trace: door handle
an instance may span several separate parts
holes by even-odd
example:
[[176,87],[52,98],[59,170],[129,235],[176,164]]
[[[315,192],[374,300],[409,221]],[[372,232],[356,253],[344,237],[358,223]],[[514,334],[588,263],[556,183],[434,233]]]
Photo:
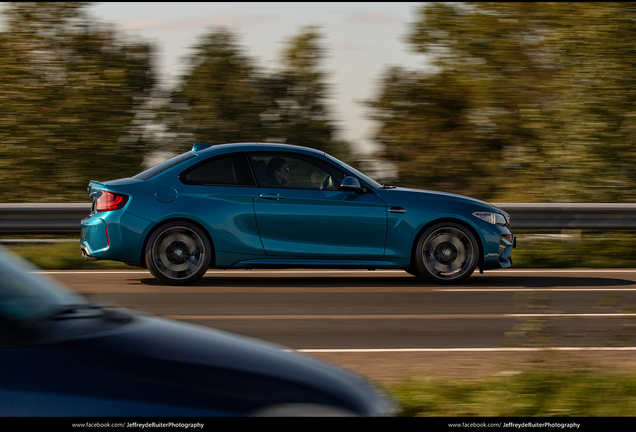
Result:
[[272,193],[268,193],[264,194],[261,194],[259,197],[263,199],[272,200],[277,200],[284,199],[285,197],[278,194]]
[[406,213],[407,211],[403,207],[399,207],[396,206],[392,207],[388,210],[388,211],[392,213]]

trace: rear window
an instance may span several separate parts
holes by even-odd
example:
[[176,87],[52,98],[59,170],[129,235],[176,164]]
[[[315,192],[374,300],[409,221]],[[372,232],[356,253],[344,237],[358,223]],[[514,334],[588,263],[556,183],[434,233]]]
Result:
[[144,171],[132,177],[141,180],[146,180],[151,178],[158,174],[183,162],[196,156],[197,155],[191,152],[188,152],[174,157],[155,166]]
[[247,158],[246,154],[234,154],[230,155],[209,159],[188,169],[179,176],[182,182],[186,184],[199,185],[215,185],[238,186],[256,186]]

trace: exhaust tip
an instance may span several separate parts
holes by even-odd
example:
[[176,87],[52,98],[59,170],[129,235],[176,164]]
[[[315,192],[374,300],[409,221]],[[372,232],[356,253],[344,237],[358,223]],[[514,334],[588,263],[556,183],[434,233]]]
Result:
[[99,259],[90,255],[87,251],[85,246],[81,244],[80,249],[81,247],[82,256],[84,261],[96,261]]

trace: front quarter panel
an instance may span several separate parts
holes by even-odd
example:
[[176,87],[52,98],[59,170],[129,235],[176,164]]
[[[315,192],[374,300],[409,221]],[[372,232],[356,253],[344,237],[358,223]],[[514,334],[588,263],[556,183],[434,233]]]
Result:
[[[423,191],[401,189],[393,190],[389,189],[380,191],[382,198],[387,202],[388,214],[388,224],[387,245],[385,254],[387,258],[410,258],[413,247],[419,236],[427,227],[439,221],[454,221],[462,224],[471,229],[482,246],[483,264],[484,269],[500,267],[499,262],[499,245],[501,235],[510,231],[506,228],[487,223],[473,216],[473,212],[481,210],[492,211],[492,207],[486,203],[468,198],[454,195]],[[399,213],[390,212],[392,208],[406,211]]]

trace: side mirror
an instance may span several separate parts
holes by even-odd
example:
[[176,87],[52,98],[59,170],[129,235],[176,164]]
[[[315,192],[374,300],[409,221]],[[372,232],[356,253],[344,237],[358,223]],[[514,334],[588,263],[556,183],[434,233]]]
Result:
[[343,179],[341,185],[340,190],[345,191],[352,191],[361,194],[366,192],[366,189],[361,186],[359,181],[355,177],[348,176]]

